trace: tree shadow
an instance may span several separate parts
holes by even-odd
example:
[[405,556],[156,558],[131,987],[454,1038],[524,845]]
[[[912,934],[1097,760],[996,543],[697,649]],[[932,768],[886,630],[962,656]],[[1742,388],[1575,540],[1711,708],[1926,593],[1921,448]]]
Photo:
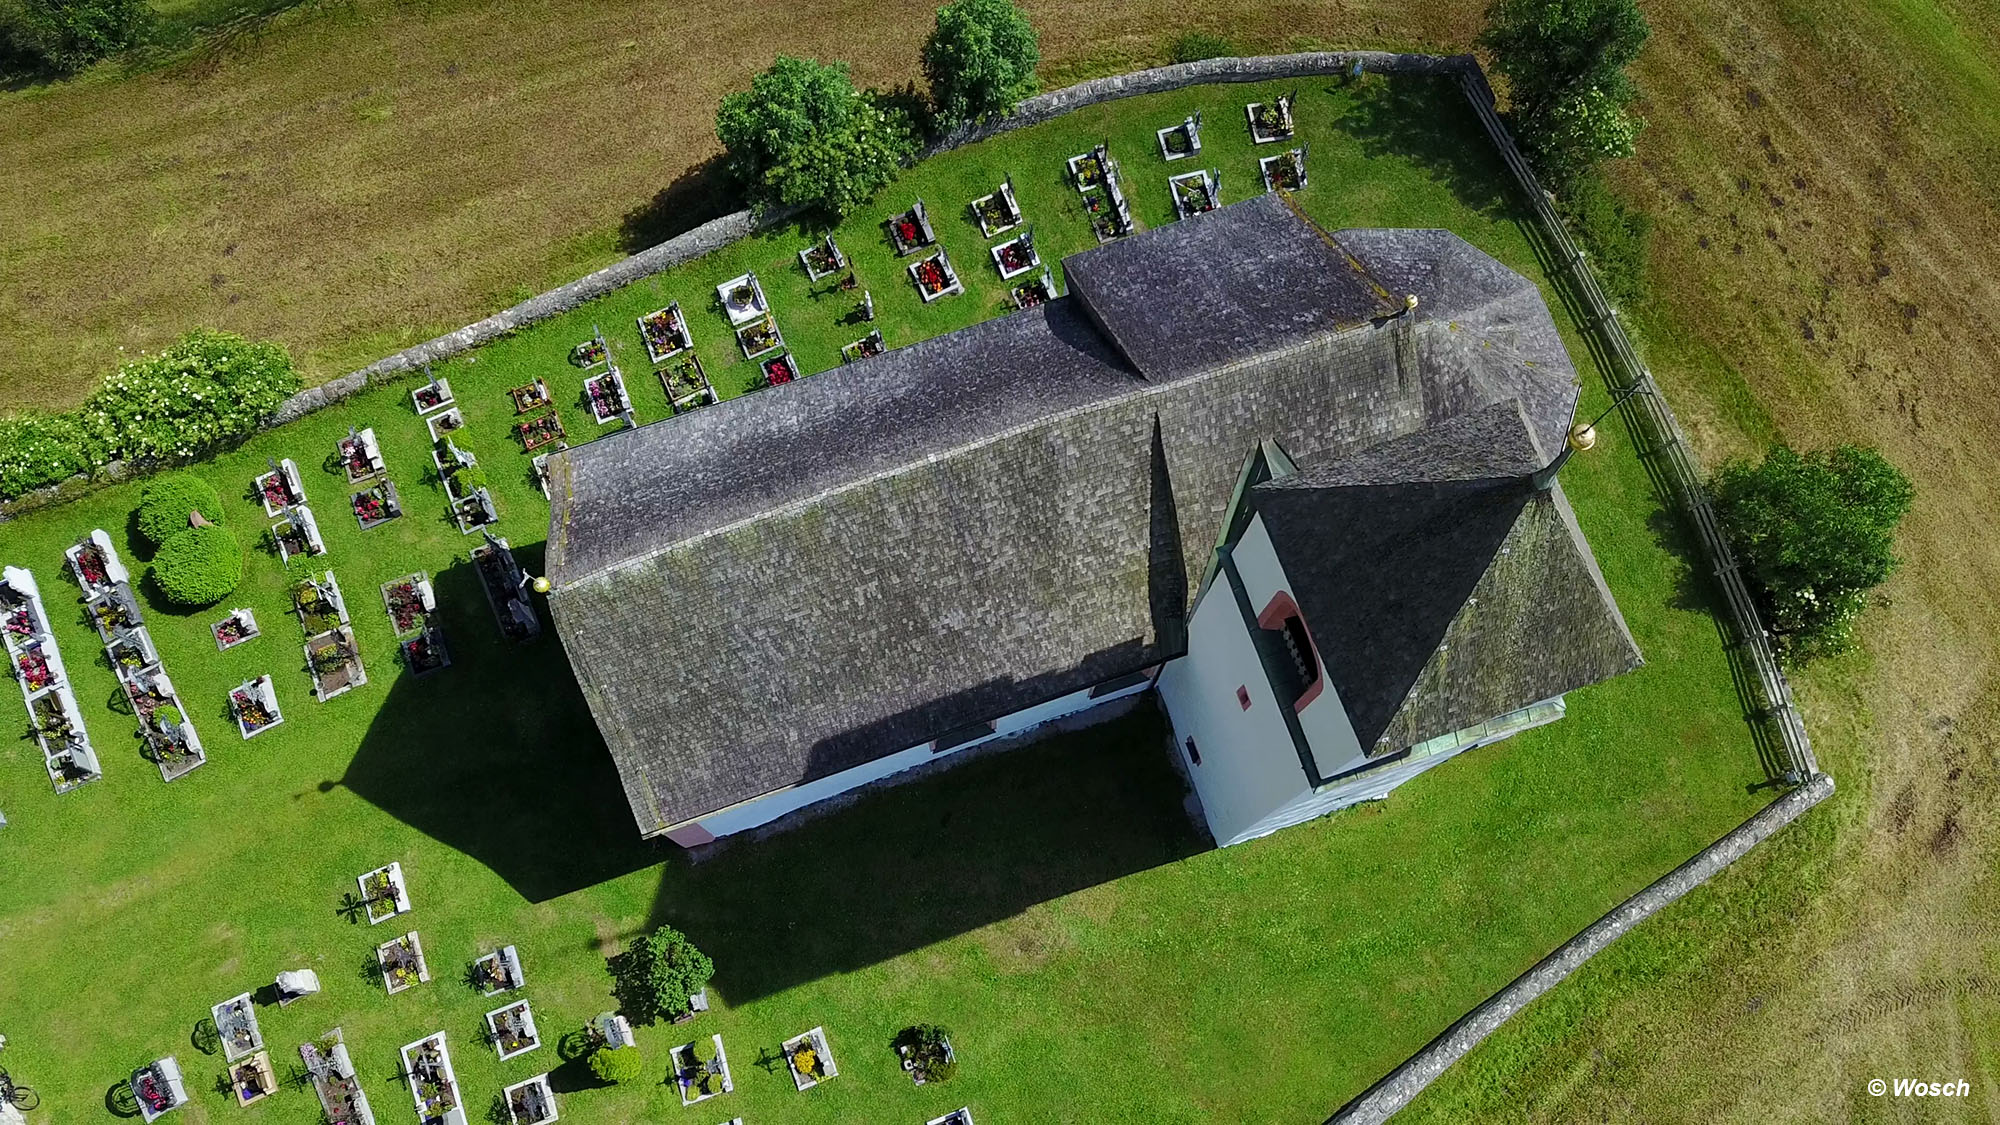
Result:
[[1462,203],[1480,212],[1514,211],[1518,205],[1510,190],[1507,173],[1455,78],[1400,75],[1331,88],[1333,93],[1351,95],[1350,107],[1343,114],[1339,125],[1360,141],[1363,153],[1369,157],[1394,156],[1413,160],[1431,169]]
[[[453,666],[419,681],[396,665],[388,652],[367,652],[373,673],[395,680],[343,777],[322,782],[321,791],[344,786],[398,819],[486,865],[530,902],[539,902],[661,862],[667,847],[641,840],[621,785],[552,627],[545,627],[538,637],[518,644],[502,637],[473,564],[462,562],[433,574],[442,625],[453,653]],[[541,547],[516,551],[527,573],[541,573]]]
[[999,752],[967,751],[969,759],[930,776],[863,795],[849,805],[769,836],[729,841],[698,863],[674,862],[667,867],[648,925],[673,924],[713,958],[718,969],[712,985],[737,1005],[829,975],[860,969],[1018,914],[1030,906],[1185,858],[1209,846],[1185,813],[1185,786],[1169,762],[1165,719],[1149,700],[1122,717]]
[[723,154],[716,154],[686,170],[645,203],[627,212],[620,221],[619,250],[629,254],[644,250],[740,208],[741,200],[734,178],[726,168]]

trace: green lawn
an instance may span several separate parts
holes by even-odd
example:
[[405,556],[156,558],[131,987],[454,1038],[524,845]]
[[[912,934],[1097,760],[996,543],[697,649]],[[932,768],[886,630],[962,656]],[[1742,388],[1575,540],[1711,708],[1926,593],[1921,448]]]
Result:
[[[968,764],[692,867],[670,849],[642,846],[553,632],[521,647],[501,641],[434,481],[407,385],[371,391],[199,467],[231,499],[225,520],[248,539],[265,524],[247,489],[272,456],[300,462],[369,665],[369,685],[324,705],[312,701],[279,565],[255,553],[242,588],[214,612],[149,611],[153,634],[210,748],[207,766],[169,786],[136,754],[135,722],[110,704],[116,685],[59,572],[63,547],[100,525],[124,545],[137,489],[123,486],[0,527],[0,562],[33,568],[57,613],[60,640],[108,777],[60,799],[50,794],[32,741],[0,747],[0,1025],[9,1069],[44,1095],[34,1125],[99,1119],[108,1089],[139,1061],[177,1053],[197,1094],[182,1121],[238,1118],[188,1034],[209,1005],[303,964],[319,970],[326,994],[261,1017],[282,1075],[304,1039],[343,1026],[380,1121],[409,1120],[396,1048],[443,1029],[475,1120],[504,1084],[555,1068],[565,1121],[921,1121],[965,1103],[984,1121],[1316,1121],[1584,924],[1737,823],[1761,802],[1757,759],[1701,587],[1621,430],[1563,477],[1648,666],[1572,698],[1569,718],[1420,777],[1388,800],[1224,852],[1202,851],[1151,713]],[[1011,173],[1047,260],[1090,244],[1084,214],[1060,177],[1064,158],[1108,137],[1142,223],[1166,222],[1170,204],[1152,130],[1204,110],[1204,166],[1220,167],[1226,201],[1258,190],[1240,106],[1296,85],[1213,87],[1101,106],[925,163],[838,231],[896,346],[995,314],[1004,296],[963,205]],[[602,324],[647,422],[667,414],[632,318],[678,298],[719,387],[733,395],[751,382],[711,304],[714,283],[754,267],[804,368],[825,369],[860,329],[840,323],[851,299],[811,294],[793,256],[807,236],[791,231],[750,240],[447,365],[510,536],[536,573],[548,514],[510,437],[508,387],[541,375],[554,387],[573,440],[594,436],[567,349]],[[1300,202],[1325,225],[1445,226],[1539,278],[1486,146],[1451,86],[1376,82],[1358,92],[1298,82],[1312,183]],[[502,1065],[477,1039],[488,1004],[458,980],[472,956],[503,943],[520,947],[538,1020],[550,1039],[611,1004],[602,955],[661,920],[683,927],[717,960],[716,1010],[690,1029],[724,1035],[738,1092],[685,1114],[662,1079],[677,1030],[642,1030],[651,1078],[634,1088],[590,1089],[549,1047]],[[377,586],[415,568],[435,573],[455,666],[420,682],[399,673]],[[345,488],[321,466],[349,425],[374,425],[409,512],[401,521],[363,533],[345,512]],[[922,307],[875,224],[923,195],[970,292]],[[896,1029],[923,1020],[951,1026],[963,1065],[950,1086],[913,1089],[888,1052]],[[356,874],[400,860],[416,904],[401,925],[357,926],[337,911]],[[815,1024],[827,1027],[842,1076],[805,1096],[759,1057]],[[365,977],[374,944],[409,926],[421,932],[435,980],[390,998]],[[274,673],[287,724],[247,744],[227,733],[226,689],[260,672]],[[256,608],[265,636],[217,655],[206,629],[231,604]],[[319,1114],[311,1093],[289,1088],[242,1117],[304,1123]],[[1592,372],[1585,406],[1604,398]]]

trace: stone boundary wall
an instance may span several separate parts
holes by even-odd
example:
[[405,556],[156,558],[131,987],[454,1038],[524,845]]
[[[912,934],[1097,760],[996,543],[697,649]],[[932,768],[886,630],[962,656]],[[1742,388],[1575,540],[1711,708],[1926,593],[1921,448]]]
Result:
[[1786,793],[1706,849],[1596,921],[1459,1020],[1429,1044],[1330,1117],[1325,1125],[1380,1125],[1418,1096],[1427,1086],[1530,1002],[1547,992],[1630,929],[1699,886],[1834,792],[1833,778],[1819,773],[1805,784]]
[[[373,385],[394,382],[437,362],[465,352],[789,221],[798,213],[788,210],[759,214],[741,209],[488,317],[380,359],[350,373],[302,391],[283,403],[260,428],[271,429],[343,400]],[[1129,97],[1206,84],[1347,74],[1357,62],[1368,72],[1436,75],[1457,73],[1472,64],[1470,57],[1355,51],[1212,59],[1091,80],[1022,100],[1013,116],[988,124],[961,129],[933,143],[922,153],[924,159],[1019,128],[1051,120],[1075,109]],[[0,523],[31,510],[57,505],[150,470],[117,463],[0,504]]]

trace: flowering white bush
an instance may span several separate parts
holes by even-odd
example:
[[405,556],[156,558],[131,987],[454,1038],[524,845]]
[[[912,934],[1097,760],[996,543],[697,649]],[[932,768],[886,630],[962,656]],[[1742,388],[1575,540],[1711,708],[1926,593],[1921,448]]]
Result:
[[190,331],[163,352],[121,365],[76,411],[62,415],[27,414],[0,420],[0,496],[10,497],[119,460],[165,464],[188,462],[240,441],[300,387],[300,380],[284,348],[213,330]]

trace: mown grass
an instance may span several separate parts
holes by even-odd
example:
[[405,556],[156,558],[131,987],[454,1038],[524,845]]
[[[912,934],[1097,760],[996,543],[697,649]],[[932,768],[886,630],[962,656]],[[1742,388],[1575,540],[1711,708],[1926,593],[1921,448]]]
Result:
[[[689,1118],[921,1121],[963,1103],[991,1121],[1315,1121],[1573,932],[1749,814],[1761,775],[1707,605],[1622,434],[1564,470],[1566,486],[1649,664],[1572,698],[1567,720],[1468,756],[1401,789],[1393,799],[1223,852],[1201,851],[1149,715],[968,764],[698,865],[641,844],[553,634],[521,647],[502,642],[449,525],[405,385],[372,390],[199,467],[230,498],[224,521],[245,534],[262,525],[248,485],[270,456],[299,460],[355,618],[371,683],[324,706],[311,701],[279,566],[257,555],[231,604],[256,608],[266,636],[218,655],[205,632],[218,613],[152,612],[153,632],[211,747],[207,766],[168,787],[139,759],[88,627],[66,609],[60,550],[95,526],[125,543],[136,490],[126,485],[0,527],[0,556],[41,576],[108,778],[62,799],[47,792],[32,742],[0,746],[0,804],[13,822],[0,839],[0,1009],[8,1012],[8,1067],[45,1096],[33,1125],[96,1118],[108,1088],[139,1061],[176,1052],[197,1092],[188,1122],[235,1115],[186,1037],[207,1006],[297,964],[319,969],[327,994],[263,1017],[275,1057],[338,1023],[383,1121],[409,1111],[394,1071],[397,1046],[443,1028],[475,1116],[503,1084],[557,1065],[552,1047],[503,1066],[475,1038],[485,1004],[456,978],[475,953],[510,941],[522,948],[538,1020],[554,1035],[611,1005],[601,957],[651,923],[681,926],[717,959],[716,1009],[692,1029],[725,1036],[740,1090]],[[992,313],[999,288],[954,209],[1011,170],[1048,254],[1077,232],[1051,179],[1064,156],[1109,135],[1146,221],[1163,219],[1166,167],[1150,149],[1152,129],[1201,107],[1227,199],[1251,193],[1239,107],[1271,89],[1220,87],[1119,103],[939,158],[885,197],[882,215],[923,192],[974,292],[924,311],[861,217],[839,235],[880,297],[892,344]],[[703,309],[714,282],[756,266],[809,370],[850,334],[803,289],[796,233],[780,231],[469,355],[447,371],[470,421],[462,439],[490,469],[507,533],[535,572],[548,513],[508,437],[507,387],[539,374],[552,382],[573,435],[590,431],[565,354],[596,320],[614,340],[646,418],[666,408],[644,376],[631,315],[679,297],[725,384],[744,369],[723,360],[721,318]],[[1301,84],[1314,183],[1300,202],[1324,223],[1447,226],[1537,278],[1535,261],[1456,93],[1447,86],[1372,83],[1359,92]],[[393,858],[405,865],[436,980],[406,995],[381,996],[361,970],[388,929],[352,925],[336,912],[355,875]],[[455,666],[421,682],[398,673],[376,587],[415,568],[436,573]],[[410,510],[404,520],[364,533],[343,513],[344,488],[321,464],[350,424],[374,425]],[[650,1078],[634,1088],[588,1089],[562,1069],[566,1120],[652,1120],[681,1111],[662,1079],[667,1048],[686,1037],[658,1027],[642,1032]],[[952,1026],[964,1065],[950,1087],[910,1087],[886,1048],[896,1028],[921,1019]],[[792,1032],[827,1026],[843,1076],[808,1096],[756,1060]],[[220,710],[228,687],[267,670],[275,675],[288,723],[248,744],[233,740]],[[315,1119],[311,1095],[289,1089],[254,1112],[270,1122]]]

